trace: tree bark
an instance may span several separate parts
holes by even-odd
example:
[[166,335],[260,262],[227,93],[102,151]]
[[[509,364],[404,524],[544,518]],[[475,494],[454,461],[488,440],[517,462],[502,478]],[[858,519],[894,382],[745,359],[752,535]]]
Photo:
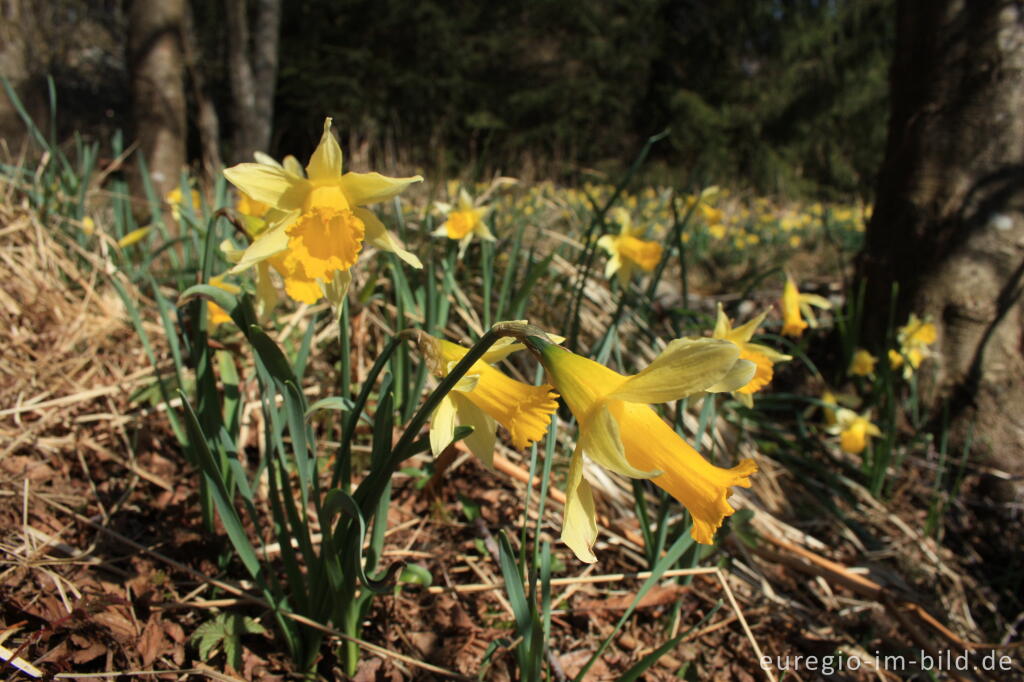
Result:
[[[886,156],[879,178],[875,210],[858,267],[858,278],[866,286],[865,340],[882,350],[890,312],[899,326],[911,312],[930,317],[937,327],[939,356],[935,384],[928,387],[924,396],[936,409],[948,400],[953,447],[973,436],[972,454],[1018,477],[1024,472],[1024,368],[1024,305],[1020,296],[1024,271],[1024,8],[1020,2],[984,0],[900,0],[897,12],[897,39],[891,77],[892,102]],[[1022,483],[1000,486],[1005,495],[1019,494]],[[894,311],[889,311],[893,285],[899,284]]]
[[136,138],[147,167],[149,179],[160,197],[179,184],[179,175],[186,162],[186,103],[184,85],[183,24],[185,0],[133,0],[129,13],[128,55],[131,78],[133,110]]
[[231,73],[234,121],[232,158],[237,162],[250,160],[254,151],[268,151],[273,121],[273,100],[276,86],[281,8],[280,0],[256,0],[253,28],[250,32],[250,19],[246,0],[225,0],[229,41],[229,62]]

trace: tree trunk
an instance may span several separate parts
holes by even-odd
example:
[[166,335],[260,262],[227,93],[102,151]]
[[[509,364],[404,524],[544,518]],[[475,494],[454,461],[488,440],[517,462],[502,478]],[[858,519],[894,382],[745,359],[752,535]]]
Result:
[[229,60],[233,101],[234,121],[232,158],[236,161],[250,161],[254,151],[268,151],[273,120],[273,101],[276,85],[281,7],[280,0],[255,0],[254,30],[250,32],[250,21],[246,0],[226,0],[226,8],[229,42]]
[[[0,0],[0,72],[7,80],[14,93],[30,116],[43,131],[48,129],[49,111],[45,97],[33,81],[45,72],[45,65],[38,62],[40,51],[31,49],[34,41],[39,39],[38,20],[34,8],[20,0]],[[17,154],[22,143],[27,138],[28,129],[18,113],[14,103],[0,86],[0,144],[6,145],[11,154]]]
[[[891,76],[892,103],[886,157],[879,178],[876,206],[858,266],[859,279],[866,284],[865,340],[883,348],[893,285],[898,284],[894,319],[901,325],[912,311],[931,318],[937,327],[939,356],[936,380],[924,396],[935,409],[948,400],[952,443],[962,443],[973,433],[972,455],[1018,477],[1024,472],[1024,362],[1024,306],[1020,297],[1024,267],[1024,10],[1020,2],[981,0],[900,0],[897,15],[897,40]],[[1015,486],[1001,484],[1003,494],[1015,494]]]
[[128,52],[132,91],[133,113],[136,137],[147,167],[149,179],[160,197],[179,184],[179,175],[186,162],[186,103],[184,87],[183,26],[185,0],[132,0],[129,16]]

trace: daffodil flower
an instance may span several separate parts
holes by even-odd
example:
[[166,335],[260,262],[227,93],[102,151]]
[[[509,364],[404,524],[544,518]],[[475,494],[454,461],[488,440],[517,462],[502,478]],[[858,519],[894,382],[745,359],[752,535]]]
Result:
[[365,240],[380,249],[392,252],[414,267],[423,267],[418,258],[401,247],[372,212],[362,207],[394,197],[413,183],[422,181],[422,177],[392,178],[375,173],[342,173],[342,152],[331,131],[331,118],[326,118],[322,137],[303,174],[297,163],[242,163],[224,171],[225,177],[253,200],[268,205],[284,217],[266,229],[246,250],[231,272],[238,272],[275,256],[280,256],[279,268],[284,274],[287,293],[294,299],[313,304],[325,294],[335,304],[339,303],[351,279],[349,271],[356,261]]
[[459,242],[459,258],[463,256],[474,235],[488,241],[496,240],[485,221],[492,209],[490,206],[476,204],[464,187],[458,191],[458,198],[455,205],[444,202],[435,202],[435,208],[446,215],[446,221],[431,234],[435,236],[445,237]]
[[[210,328],[215,327],[221,324],[228,323],[233,321],[230,315],[223,308],[211,301],[207,301],[207,318]],[[235,295],[239,294],[241,290],[238,286],[224,281],[223,275],[210,277],[209,284]]]
[[[824,297],[812,294],[800,293],[793,278],[788,273],[782,299],[783,325],[781,333],[798,339],[807,327],[817,328],[817,321],[811,306],[823,309],[831,309],[831,303]],[[807,317],[807,322],[802,318]]]
[[644,228],[634,227],[628,211],[622,208],[615,208],[611,213],[612,218],[620,224],[620,235],[608,234],[601,236],[597,243],[609,256],[604,275],[609,278],[616,274],[621,285],[626,287],[637,268],[646,272],[652,272],[661,260],[663,248],[656,242],[641,239],[645,232]]
[[756,367],[754,375],[748,383],[732,391],[732,395],[748,408],[753,406],[752,396],[770,383],[773,376],[773,367],[775,363],[791,360],[791,356],[780,353],[765,345],[749,342],[767,315],[767,310],[741,326],[733,328],[730,320],[725,314],[720,302],[717,309],[717,319],[712,338],[726,340],[736,345],[740,349],[739,358],[753,363]]
[[836,417],[836,423],[828,429],[829,432],[840,436],[840,446],[843,451],[853,454],[860,454],[866,447],[870,437],[879,437],[883,434],[876,425],[870,421],[870,412],[859,414],[851,409],[840,407],[835,411]]
[[933,354],[929,346],[937,340],[937,332],[934,324],[918,318],[916,314],[911,313],[908,323],[898,329],[897,340],[900,345],[900,350],[889,350],[890,366],[894,369],[903,368],[904,377],[908,379],[920,366],[923,361]]
[[583,454],[606,469],[634,478],[648,478],[682,503],[693,517],[692,536],[698,542],[710,544],[724,517],[735,511],[727,502],[730,486],[750,486],[749,477],[758,468],[751,459],[727,470],[710,464],[655,413],[649,404],[671,401],[713,388],[724,391],[735,390],[749,383],[756,369],[751,362],[739,360],[739,347],[731,342],[713,339],[676,339],[645,369],[634,375],[626,376],[532,335],[524,340],[537,353],[550,378],[579,423],[579,440],[570,462],[562,538],[581,561],[596,562],[592,547],[598,536],[592,490],[583,475]]
[[836,410],[838,407],[838,403],[835,394],[830,390],[826,389],[822,394],[820,400],[824,404],[823,411],[824,420],[827,427],[833,427],[837,422]]
[[870,377],[874,376],[875,368],[878,358],[865,349],[859,347],[854,353],[847,373],[852,376],[859,376]]
[[[498,423],[508,430],[514,447],[524,449],[541,438],[547,433],[551,415],[557,408],[556,396],[551,385],[535,386],[513,379],[490,365],[525,347],[507,337],[496,342],[442,400],[432,415],[430,431],[431,449],[436,457],[453,442],[456,425],[473,426],[473,432],[464,440],[471,452],[490,468],[492,464]],[[469,349],[421,332],[417,336],[417,344],[436,377],[443,378],[465,355]]]
[[[181,207],[184,202],[184,196],[180,187],[174,187],[165,195],[164,200],[169,204],[173,219],[180,223],[182,214]],[[190,192],[191,207],[193,215],[198,216],[201,209],[201,194],[193,188]]]

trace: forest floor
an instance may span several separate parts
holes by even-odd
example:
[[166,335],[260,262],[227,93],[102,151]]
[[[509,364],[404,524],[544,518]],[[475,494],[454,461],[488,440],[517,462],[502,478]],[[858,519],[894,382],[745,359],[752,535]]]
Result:
[[[230,666],[219,647],[203,661],[190,637],[198,627],[226,610],[266,621],[266,604],[225,557],[226,541],[203,531],[197,475],[184,461],[161,410],[131,399],[153,371],[119,301],[98,269],[84,270],[68,245],[26,212],[0,206],[0,502],[0,679],[82,679],[96,673],[115,673],[121,679],[287,679],[295,675],[270,631],[242,636],[241,667]],[[941,536],[922,534],[933,490],[916,462],[906,462],[891,497],[880,501],[852,482],[827,502],[834,514],[820,514],[822,487],[806,474],[764,458],[753,488],[733,496],[737,507],[752,510],[748,534],[735,530],[690,574],[662,582],[647,594],[585,679],[613,680],[669,638],[711,615],[644,674],[648,680],[693,679],[1023,679],[1024,651],[1005,647],[1022,620],[1005,614],[1004,571],[1021,549],[991,541],[1002,532],[981,487],[983,467],[967,467],[958,499],[950,500]],[[513,615],[502,586],[495,535],[506,528],[516,544],[520,519],[536,513],[536,493],[525,507],[529,460],[500,445],[493,472],[459,450],[446,469],[420,454],[395,478],[384,559],[418,562],[434,577],[430,587],[408,585],[374,601],[361,634],[366,644],[355,680],[513,679]],[[597,565],[580,564],[557,540],[563,498],[553,485],[541,528],[556,549],[549,665],[556,679],[572,679],[632,602],[647,566],[635,514],[620,482],[598,486],[602,534]],[[353,317],[364,369],[379,347],[381,335],[371,306]],[[326,646],[317,671],[325,679],[343,678],[335,647]],[[965,655],[972,670],[954,670]],[[715,437],[731,442],[727,427]]]

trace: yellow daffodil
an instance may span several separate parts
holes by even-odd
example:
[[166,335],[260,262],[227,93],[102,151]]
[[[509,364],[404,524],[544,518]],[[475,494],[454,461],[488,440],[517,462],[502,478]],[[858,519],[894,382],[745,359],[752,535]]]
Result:
[[637,268],[647,272],[653,271],[661,259],[663,250],[661,245],[656,242],[641,239],[645,232],[644,228],[633,226],[629,213],[623,208],[612,209],[611,218],[620,224],[620,235],[608,234],[601,236],[597,243],[610,255],[605,272],[606,277],[618,276],[620,284],[626,286]]
[[[430,434],[431,449],[436,457],[454,440],[454,432],[457,425],[473,426],[474,431],[464,440],[470,450],[488,466],[492,465],[497,423],[506,428],[515,447],[524,449],[546,435],[552,413],[557,409],[556,395],[550,385],[535,386],[513,379],[491,366],[524,346],[506,337],[499,341],[483,356],[442,400],[432,415]],[[464,357],[468,348],[420,332],[417,336],[417,343],[434,375],[440,378],[446,376],[453,366]]]
[[224,171],[225,177],[252,200],[265,204],[282,215],[281,219],[268,227],[246,250],[232,272],[237,272],[280,254],[280,271],[284,274],[286,290],[293,299],[312,304],[326,294],[333,303],[339,303],[351,279],[349,271],[356,261],[365,240],[380,249],[392,252],[414,267],[422,267],[418,258],[401,247],[372,212],[362,207],[394,197],[413,183],[422,181],[422,177],[392,178],[375,173],[342,173],[342,152],[331,131],[331,118],[326,118],[322,138],[303,174],[297,163],[278,164],[274,162],[242,163]]
[[153,226],[144,226],[131,231],[122,237],[117,243],[118,247],[122,248],[126,248],[139,242],[145,238],[150,232]]
[[835,410],[836,418],[836,423],[829,428],[829,432],[840,436],[840,446],[843,451],[853,454],[860,454],[866,447],[870,437],[879,437],[883,434],[876,425],[870,421],[870,412],[859,414],[851,409],[840,407]]
[[909,379],[913,372],[917,370],[923,361],[931,356],[932,352],[929,346],[937,340],[937,330],[933,323],[918,318],[916,314],[911,313],[908,323],[898,329],[897,340],[900,345],[900,350],[889,350],[890,366],[894,369],[903,368],[904,377]]
[[[178,223],[181,219],[181,207],[184,201],[184,197],[180,187],[175,187],[168,192],[164,198],[170,207],[173,219]],[[201,209],[201,195],[196,189],[190,190],[191,207],[193,216],[198,216]]]
[[874,376],[875,368],[878,358],[865,349],[857,348],[853,356],[847,373],[852,376],[859,376],[870,377]]
[[[798,339],[807,327],[816,328],[817,322],[811,306],[830,310],[831,304],[825,297],[804,293],[800,293],[793,278],[787,273],[787,278],[782,299],[783,325],[781,333]],[[807,322],[802,318],[807,317]]]
[[728,470],[711,465],[663,420],[648,404],[671,401],[705,390],[732,391],[749,383],[755,371],[753,364],[740,359],[737,344],[717,339],[675,339],[646,369],[628,377],[532,335],[524,340],[537,353],[550,378],[579,423],[579,439],[570,464],[567,486],[562,539],[582,561],[596,562],[592,549],[597,536],[595,510],[590,487],[583,475],[583,454],[606,469],[635,478],[649,478],[682,503],[693,517],[692,536],[698,542],[710,544],[724,517],[735,511],[727,502],[730,486],[747,486],[757,467],[750,459]]
[[492,208],[487,206],[476,204],[464,187],[458,191],[458,198],[455,205],[443,202],[435,202],[435,208],[446,215],[446,220],[432,235],[445,237],[459,242],[459,254],[461,259],[474,235],[484,240],[491,241],[496,240],[485,221]]
[[[208,300],[207,305],[207,313],[208,325],[212,328],[224,323],[232,322],[232,319],[226,311],[214,302]],[[209,283],[214,286],[234,295],[238,295],[241,291],[239,287],[224,281],[223,276],[214,276],[210,278]]]
[[756,369],[754,374],[748,383],[732,391],[732,395],[747,407],[753,407],[752,395],[766,386],[773,378],[773,367],[775,363],[791,360],[791,356],[782,354],[767,346],[749,342],[767,315],[767,310],[739,327],[733,328],[730,320],[725,314],[720,302],[717,309],[717,319],[712,338],[726,340],[736,345],[740,349],[739,358],[753,363]]
[[837,422],[836,411],[838,404],[836,397],[831,390],[826,389],[822,394],[820,400],[824,403],[823,412],[825,424],[829,427],[834,426]]

